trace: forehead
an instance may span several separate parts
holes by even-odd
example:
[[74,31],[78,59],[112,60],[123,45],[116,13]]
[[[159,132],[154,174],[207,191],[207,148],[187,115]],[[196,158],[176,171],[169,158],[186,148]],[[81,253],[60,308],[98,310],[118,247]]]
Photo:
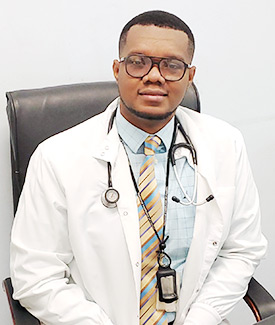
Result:
[[130,29],[127,34],[126,42],[121,52],[121,56],[126,56],[132,53],[141,53],[146,55],[164,57],[168,57],[173,56],[185,60],[189,59],[188,50],[188,38],[187,34],[182,31],[176,30],[169,28],[158,27],[153,25],[147,26],[137,25],[133,25]]

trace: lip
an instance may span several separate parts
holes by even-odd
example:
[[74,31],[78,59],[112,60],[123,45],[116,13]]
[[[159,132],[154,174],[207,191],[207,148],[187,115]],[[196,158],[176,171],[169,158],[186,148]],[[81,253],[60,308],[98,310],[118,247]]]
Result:
[[167,93],[165,91],[152,89],[144,89],[146,90],[142,90],[138,92],[140,94],[138,95],[147,96],[167,96]]
[[145,101],[153,103],[161,103],[168,95],[165,91],[153,89],[145,89],[138,92],[138,93]]

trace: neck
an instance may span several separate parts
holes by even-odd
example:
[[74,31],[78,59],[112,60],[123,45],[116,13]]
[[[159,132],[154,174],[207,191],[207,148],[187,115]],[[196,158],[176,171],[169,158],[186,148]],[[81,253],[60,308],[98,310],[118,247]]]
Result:
[[163,114],[157,115],[150,114],[141,112],[133,108],[128,106],[124,103],[122,99],[121,98],[120,112],[123,117],[131,124],[147,133],[151,134],[155,134],[156,133],[160,130],[172,119],[175,114],[176,110],[176,108],[170,111]]
[[159,131],[171,120],[173,116],[169,117],[169,119],[160,121],[156,121],[148,120],[140,118],[140,121],[133,121],[128,119],[126,115],[121,114],[125,117],[124,118],[128,120],[128,122],[132,124],[136,127],[140,129],[149,134],[155,134]]

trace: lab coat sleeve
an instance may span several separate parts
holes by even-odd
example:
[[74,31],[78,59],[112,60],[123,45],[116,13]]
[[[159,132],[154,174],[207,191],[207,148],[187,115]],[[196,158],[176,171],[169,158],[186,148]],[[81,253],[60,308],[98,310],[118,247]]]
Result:
[[14,299],[19,300],[21,304],[46,325],[57,324],[76,325],[93,325],[97,324],[112,325],[112,323],[104,311],[94,302],[87,300],[82,289],[71,281],[69,263],[74,259],[70,243],[67,224],[66,201],[66,195],[61,183],[48,160],[44,158],[41,150],[42,144],[32,156],[29,166],[23,191],[20,200],[12,231],[11,246],[11,276],[14,289]]
[[221,245],[218,255],[211,268],[205,281],[202,286],[198,295],[191,307],[183,325],[215,325],[220,324],[225,317],[234,307],[239,300],[245,295],[249,281],[266,250],[266,241],[261,231],[259,201],[257,190],[253,178],[242,136],[237,130],[235,145],[236,150],[235,161],[236,166],[235,183],[235,193],[232,219],[226,222],[231,222],[230,229],[225,241]]

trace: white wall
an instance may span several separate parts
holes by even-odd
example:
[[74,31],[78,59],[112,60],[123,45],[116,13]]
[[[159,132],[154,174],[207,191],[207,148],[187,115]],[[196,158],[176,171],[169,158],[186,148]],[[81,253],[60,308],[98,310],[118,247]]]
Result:
[[[275,269],[274,256],[275,247],[273,218],[275,217],[274,199],[275,131],[274,95],[275,91],[275,55],[274,40],[275,22],[274,18],[275,4],[273,0],[203,0],[151,1],[143,0],[132,2],[128,0],[113,1],[109,0],[95,2],[90,0],[1,0],[0,7],[0,178],[0,206],[1,216],[0,239],[0,252],[1,256],[0,279],[9,276],[8,262],[9,237],[12,220],[12,203],[9,158],[9,135],[5,107],[5,92],[11,90],[45,87],[45,86],[113,79],[111,67],[113,58],[117,58],[117,42],[121,28],[134,15],[149,9],[162,9],[175,13],[188,23],[194,32],[197,43],[197,48],[194,62],[197,66],[196,82],[200,91],[203,111],[226,120],[241,129],[245,137],[252,166],[261,197],[263,217],[263,230],[270,242],[269,254],[257,271],[256,276],[275,296],[275,284],[272,280]],[[230,316],[232,324],[253,324],[253,318],[242,302]],[[4,294],[0,294],[0,319],[2,324],[12,324]]]

